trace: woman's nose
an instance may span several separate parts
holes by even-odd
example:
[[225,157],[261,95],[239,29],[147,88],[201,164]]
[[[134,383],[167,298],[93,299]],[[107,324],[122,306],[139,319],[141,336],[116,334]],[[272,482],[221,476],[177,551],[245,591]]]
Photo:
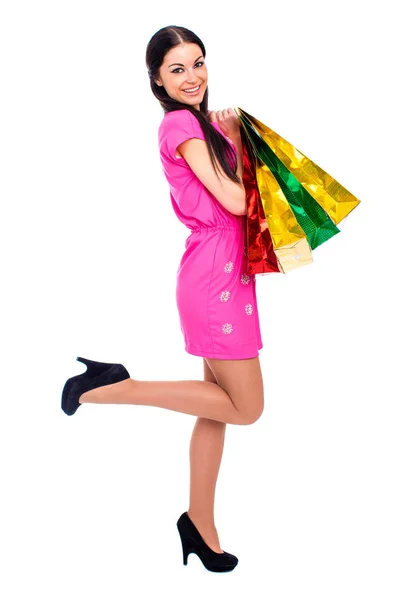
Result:
[[193,70],[189,69],[188,70],[187,81],[190,82],[195,82],[197,80],[197,76],[195,75]]

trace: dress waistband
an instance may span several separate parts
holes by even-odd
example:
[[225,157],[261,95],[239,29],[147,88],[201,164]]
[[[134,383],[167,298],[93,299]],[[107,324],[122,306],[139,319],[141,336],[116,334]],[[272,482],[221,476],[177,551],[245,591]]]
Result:
[[244,229],[242,224],[237,224],[239,225],[204,225],[193,228],[189,228],[192,233],[204,231],[204,232],[222,229],[231,230],[240,230]]

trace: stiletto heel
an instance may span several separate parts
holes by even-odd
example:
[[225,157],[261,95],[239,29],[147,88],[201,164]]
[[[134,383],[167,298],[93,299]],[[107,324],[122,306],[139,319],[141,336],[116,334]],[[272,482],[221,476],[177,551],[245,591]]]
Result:
[[215,572],[225,572],[233,570],[238,563],[238,558],[232,554],[227,552],[219,553],[215,552],[205,543],[198,530],[190,518],[187,512],[184,512],[179,518],[177,522],[177,526],[181,541],[183,556],[183,564],[187,565],[188,559],[188,555],[192,553],[196,554],[200,559],[207,570]]
[[112,366],[115,363],[109,363],[99,362],[91,360],[78,356],[76,360],[81,362],[87,366],[87,371],[85,372],[91,375],[89,376],[95,376],[99,374]]
[[188,544],[185,539],[181,539],[182,544],[183,556],[183,564],[187,566],[187,562],[188,556],[191,551],[192,550]]
[[79,399],[82,394],[88,391],[105,385],[109,385],[130,378],[129,372],[122,364],[116,363],[105,363],[91,360],[80,357],[76,359],[87,366],[87,370],[83,373],[69,378],[64,385],[62,392],[61,408],[69,416],[73,415],[80,406]]

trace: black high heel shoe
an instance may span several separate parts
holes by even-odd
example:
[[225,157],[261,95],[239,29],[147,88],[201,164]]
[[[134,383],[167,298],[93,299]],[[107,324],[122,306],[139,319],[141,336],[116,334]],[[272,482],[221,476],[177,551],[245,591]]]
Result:
[[77,356],[77,360],[88,366],[86,371],[67,380],[62,391],[62,399],[61,406],[63,411],[69,416],[73,415],[80,406],[79,399],[82,394],[95,388],[119,382],[124,380],[130,378],[129,372],[122,364],[112,363],[105,363],[94,361]]
[[184,512],[177,521],[177,526],[181,539],[183,554],[183,564],[187,566],[187,558],[190,553],[195,553],[200,559],[207,570],[215,572],[225,572],[233,570],[238,563],[238,558],[232,554],[224,551],[222,554],[214,551],[205,543],[198,530],[190,518],[187,512]]

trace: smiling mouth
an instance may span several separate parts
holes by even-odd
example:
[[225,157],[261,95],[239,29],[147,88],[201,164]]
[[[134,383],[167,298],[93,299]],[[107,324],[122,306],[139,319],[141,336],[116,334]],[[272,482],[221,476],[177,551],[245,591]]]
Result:
[[[199,85],[194,88],[189,88],[185,90],[181,90],[184,92],[189,95],[194,95],[200,91],[201,85],[200,83]],[[190,90],[194,90],[195,91],[190,91]]]

